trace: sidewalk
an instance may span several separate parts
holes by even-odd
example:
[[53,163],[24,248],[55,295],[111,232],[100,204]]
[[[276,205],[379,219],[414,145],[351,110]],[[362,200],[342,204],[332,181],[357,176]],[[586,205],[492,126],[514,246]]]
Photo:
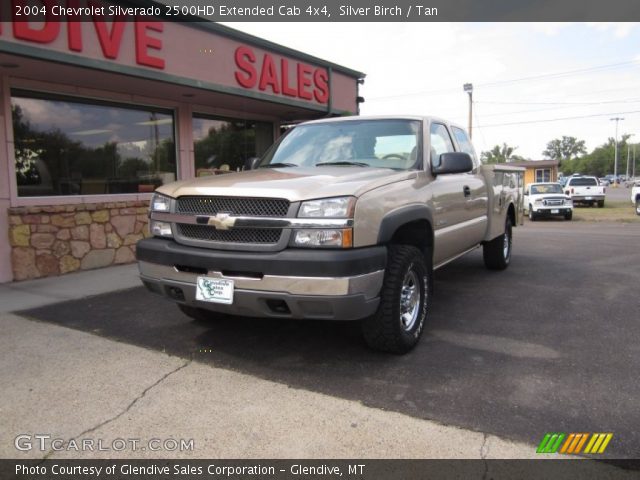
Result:
[[[0,349],[3,353],[0,371],[0,385],[4,386],[0,417],[3,428],[0,437],[0,458],[368,458],[535,458],[535,446],[508,441],[491,435],[465,430],[365,406],[359,403],[304,390],[130,345],[87,333],[27,319],[11,313],[0,313]],[[18,310],[140,285],[133,265],[0,286],[0,302],[4,312]],[[49,445],[42,452],[34,439],[32,451],[16,451],[15,438],[20,434],[32,435],[45,434],[68,441],[90,439],[111,447],[115,439],[140,439],[143,446],[151,439],[193,439],[193,449],[186,451],[113,450],[79,452],[75,450],[52,452]]]

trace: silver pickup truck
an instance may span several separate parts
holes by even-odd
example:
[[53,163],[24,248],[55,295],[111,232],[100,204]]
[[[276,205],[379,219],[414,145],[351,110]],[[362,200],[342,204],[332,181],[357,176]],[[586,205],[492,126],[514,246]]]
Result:
[[158,188],[150,204],[150,227],[153,237],[138,242],[137,255],[142,282],[151,291],[174,300],[185,314],[197,319],[210,318],[213,312],[247,316],[361,321],[364,338],[371,348],[404,354],[416,345],[427,321],[432,300],[433,270],[482,245],[485,265],[490,269],[505,270],[512,258],[512,229],[522,220],[522,168],[480,164],[464,129],[434,117],[397,117],[352,117],[306,122],[288,131],[247,171],[172,183]]

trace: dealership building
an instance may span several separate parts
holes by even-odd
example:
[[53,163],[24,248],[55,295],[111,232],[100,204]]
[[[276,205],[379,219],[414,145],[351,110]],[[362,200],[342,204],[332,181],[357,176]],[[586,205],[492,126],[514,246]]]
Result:
[[[171,17],[113,17],[94,15],[60,17],[51,15],[29,22],[18,19],[12,9],[23,1],[11,0],[0,5],[0,225],[0,261],[0,282],[49,276],[135,261],[135,243],[148,234],[147,207],[152,191],[160,185],[177,180],[241,170],[250,158],[261,155],[281,132],[282,127],[302,120],[358,113],[358,86],[364,74],[210,22]],[[71,0],[62,3],[83,6],[93,5],[152,6],[156,3],[144,0],[103,2]],[[52,0],[40,0],[43,6],[60,3]]]

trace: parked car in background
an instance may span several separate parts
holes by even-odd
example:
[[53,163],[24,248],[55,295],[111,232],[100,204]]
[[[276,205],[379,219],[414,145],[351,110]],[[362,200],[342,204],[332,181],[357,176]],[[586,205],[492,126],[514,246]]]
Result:
[[543,183],[536,183],[528,185],[525,189],[524,204],[525,212],[528,212],[529,220],[534,221],[540,217],[562,216],[567,220],[572,220],[573,204],[570,196],[564,194],[563,187],[558,183],[547,182]]
[[564,187],[565,194],[570,196],[574,205],[577,203],[592,206],[596,205],[600,208],[604,207],[606,191],[606,187],[599,185],[598,179],[596,177],[588,176],[571,176]]
[[598,181],[600,185],[605,186],[605,187],[610,185],[610,184],[609,180],[603,177],[604,178],[598,178]]
[[640,216],[640,179],[637,179],[634,184],[631,191],[631,201],[635,206],[636,214]]

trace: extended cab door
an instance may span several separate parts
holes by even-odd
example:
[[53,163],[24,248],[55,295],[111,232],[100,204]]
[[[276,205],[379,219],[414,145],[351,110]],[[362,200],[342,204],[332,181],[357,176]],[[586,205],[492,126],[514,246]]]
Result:
[[461,129],[454,130],[455,138],[444,123],[432,122],[430,126],[430,157],[432,164],[437,164],[440,155],[447,152],[464,151],[471,154],[474,161],[474,171],[467,173],[438,175],[430,185],[433,193],[434,217],[434,266],[441,264],[474,246],[483,240],[487,226],[487,214],[488,202],[485,181],[479,172],[477,159],[465,132]]

